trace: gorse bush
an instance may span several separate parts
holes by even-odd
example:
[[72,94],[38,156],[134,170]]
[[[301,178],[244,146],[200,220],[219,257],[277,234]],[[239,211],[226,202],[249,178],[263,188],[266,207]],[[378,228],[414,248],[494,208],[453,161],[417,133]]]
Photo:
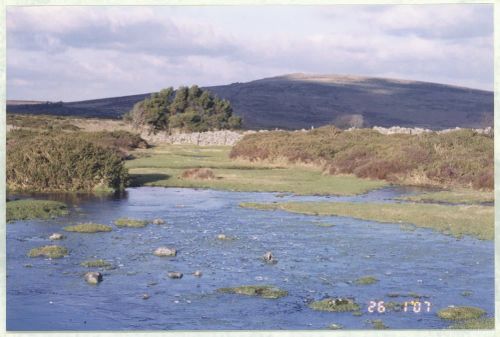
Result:
[[328,174],[352,174],[364,178],[383,179],[393,182],[416,185],[432,185],[444,187],[469,187],[477,189],[493,189],[493,137],[470,130],[461,130],[444,133],[425,133],[418,135],[399,134],[385,135],[370,129],[362,129],[351,131],[342,131],[334,127],[325,127],[307,132],[273,132],[248,135],[235,145],[230,154],[231,158],[244,158],[252,161],[261,160],[273,161],[283,159],[293,163],[302,162],[315,164],[324,168]]
[[123,164],[122,159],[116,149],[97,145],[91,139],[91,133],[65,133],[59,134],[47,132],[39,133],[34,131],[30,134],[24,131],[19,133],[11,132],[8,138],[7,149],[7,186],[9,190],[54,191],[107,191],[124,189],[128,181],[128,174]]
[[233,111],[230,102],[226,100],[218,98],[206,90],[203,90],[195,85],[190,87],[179,87],[176,91],[171,87],[162,90],[135,104],[132,110],[125,114],[124,119],[132,123],[137,127],[148,127],[151,131],[155,133],[162,130],[179,129],[192,132],[196,131],[200,132],[205,131],[223,129],[236,129],[241,127],[241,118],[233,115]]

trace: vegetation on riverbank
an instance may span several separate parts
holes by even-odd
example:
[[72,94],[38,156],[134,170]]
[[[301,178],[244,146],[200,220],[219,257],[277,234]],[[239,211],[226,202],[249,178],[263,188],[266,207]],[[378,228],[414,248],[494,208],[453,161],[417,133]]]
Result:
[[[323,174],[318,168],[301,165],[285,165],[254,163],[229,159],[230,147],[218,146],[169,145],[147,149],[138,149],[133,152],[135,159],[126,162],[126,166],[129,170],[132,178],[132,185],[137,186],[145,185],[151,186],[203,188],[237,191],[286,192],[304,195],[312,194],[325,195],[333,194],[340,195],[352,195],[364,193],[370,190],[386,186],[385,182],[376,180],[362,179],[347,175],[333,176]],[[182,179],[183,171],[194,168],[206,168],[211,170],[216,179]]]
[[458,190],[429,192],[398,198],[401,200],[429,203],[438,203],[461,204],[473,204],[490,203],[494,202],[494,195],[493,191],[480,191],[468,189],[460,189]]
[[313,215],[331,215],[349,217],[372,221],[388,223],[409,223],[420,227],[433,229],[457,237],[465,235],[470,235],[480,239],[493,240],[494,234],[494,208],[490,206],[478,206],[474,205],[460,206],[425,204],[402,203],[398,204],[384,203],[315,202],[290,202],[288,203],[274,203],[270,204],[256,203],[240,203],[241,207],[269,210],[282,210],[297,213]]
[[370,129],[362,129],[350,131],[343,131],[332,126],[328,126],[305,132],[291,132],[279,131],[247,135],[234,146],[230,154],[231,158],[241,158],[256,162],[267,161],[272,162],[285,160],[292,163],[308,163],[322,168],[330,174],[353,174],[361,178],[381,179],[401,184],[428,186],[471,188],[493,190],[493,136],[478,133],[472,130],[461,130],[444,133],[423,133],[418,135],[400,134],[385,135]]
[[61,202],[46,200],[37,200],[28,199],[24,200],[7,201],[6,205],[6,221],[8,222],[20,220],[37,219],[47,219],[68,214],[67,205]]
[[130,149],[137,147],[145,147],[145,143],[138,136],[125,132],[98,132],[94,133],[76,132],[41,132],[26,130],[15,130],[8,133],[7,140],[7,186],[10,191],[77,192],[97,192],[123,190],[128,183],[128,173],[123,164],[123,158],[127,156]]

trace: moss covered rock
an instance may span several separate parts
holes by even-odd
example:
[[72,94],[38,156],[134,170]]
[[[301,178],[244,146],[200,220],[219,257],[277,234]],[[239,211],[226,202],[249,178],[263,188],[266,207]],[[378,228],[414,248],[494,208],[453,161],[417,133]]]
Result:
[[378,279],[372,276],[363,276],[365,277],[358,278],[355,282],[355,284],[360,285],[368,285],[373,284],[379,281]]
[[476,307],[464,306],[459,307],[451,307],[444,309],[440,310],[437,314],[440,318],[447,320],[459,321],[462,320],[476,319],[479,318],[485,314],[484,310]]
[[98,260],[88,260],[81,263],[80,265],[89,268],[105,268],[113,266],[111,264],[111,263],[101,259],[96,259]]
[[318,301],[313,301],[309,306],[312,310],[335,312],[342,312],[359,311],[360,309],[359,305],[352,299],[346,298],[328,298]]
[[34,258],[35,257],[45,257],[53,259],[60,258],[61,258],[69,254],[69,252],[67,248],[61,246],[53,245],[47,245],[40,247],[31,249],[28,253],[28,257]]
[[250,296],[256,296],[264,298],[272,299],[276,299],[282,297],[287,296],[288,292],[279,288],[273,286],[263,285],[249,285],[245,286],[226,288],[219,288],[217,292],[235,294],[240,294]]
[[90,223],[84,223],[86,224],[81,224],[69,226],[62,228],[66,231],[70,232],[87,233],[109,232],[112,231],[112,227],[107,225]]
[[127,218],[120,218],[116,220],[115,221],[115,225],[118,227],[129,227],[138,228],[145,227],[148,223],[148,221],[135,219]]

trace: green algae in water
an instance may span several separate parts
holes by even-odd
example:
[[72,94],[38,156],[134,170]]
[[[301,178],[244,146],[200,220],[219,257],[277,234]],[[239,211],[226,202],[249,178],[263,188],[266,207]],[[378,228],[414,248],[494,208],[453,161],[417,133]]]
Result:
[[464,320],[475,319],[479,318],[485,314],[484,310],[476,307],[466,306],[460,307],[452,307],[440,310],[437,314],[441,319],[459,321]]
[[358,304],[353,301],[355,300],[350,299],[332,298],[328,298],[319,301],[315,301],[309,304],[309,307],[314,310],[322,311],[337,312],[347,312],[351,311],[356,312],[360,310],[360,308]]
[[273,286],[261,285],[263,286],[254,286],[252,285],[250,286],[231,287],[225,288],[220,288],[216,291],[223,293],[236,294],[240,294],[250,296],[256,296],[271,299],[275,299],[283,297],[288,295],[288,292]]
[[372,276],[365,276],[360,278],[359,278],[354,282],[358,285],[368,285],[373,284],[379,281],[378,279]]
[[48,200],[18,200],[14,201],[10,201],[6,203],[6,221],[9,222],[20,220],[37,219],[48,219],[68,214],[67,206],[65,203]]
[[467,320],[455,323],[448,328],[452,329],[478,329],[476,330],[483,329],[494,329],[495,327],[495,320],[492,316],[492,318],[483,318]]
[[36,248],[31,249],[28,253],[28,257],[32,258],[37,257],[47,257],[53,259],[61,258],[65,256],[69,253],[67,248],[61,246],[53,245],[46,245],[48,246],[44,246]]
[[113,266],[111,264],[111,263],[101,259],[97,259],[99,260],[90,260],[82,262],[80,265],[89,268],[104,268]]
[[109,232],[112,231],[112,227],[107,225],[90,223],[84,223],[86,224],[81,224],[69,226],[64,227],[63,230],[70,232],[87,233]]
[[127,218],[120,218],[116,220],[115,221],[115,225],[118,227],[125,227],[140,228],[145,227],[148,223],[148,221],[135,219]]

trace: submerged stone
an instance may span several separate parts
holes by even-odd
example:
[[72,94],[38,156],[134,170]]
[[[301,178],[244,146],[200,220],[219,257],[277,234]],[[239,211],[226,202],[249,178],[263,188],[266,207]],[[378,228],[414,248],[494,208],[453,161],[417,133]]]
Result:
[[278,262],[274,257],[272,254],[273,253],[269,251],[265,253],[262,258],[264,261],[265,262],[269,264],[276,264]]

